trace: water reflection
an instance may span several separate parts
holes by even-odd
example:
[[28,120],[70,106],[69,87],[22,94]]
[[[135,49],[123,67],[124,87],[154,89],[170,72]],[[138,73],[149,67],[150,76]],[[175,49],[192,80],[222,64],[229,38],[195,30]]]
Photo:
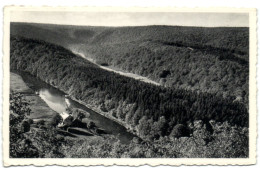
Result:
[[126,128],[103,116],[97,113],[84,105],[81,104],[75,101],[68,98],[65,98],[65,93],[51,86],[37,78],[27,73],[23,72],[12,71],[21,76],[26,84],[37,93],[39,94],[39,95],[46,103],[50,108],[59,113],[61,113],[65,111],[68,105],[73,108],[79,108],[84,110],[88,112],[90,115],[89,119],[90,119],[99,127],[105,130],[107,133],[112,134],[118,138],[122,143],[127,144],[131,141],[134,136],[134,135],[128,132],[127,132]]
[[66,111],[66,105],[64,96],[59,95],[51,92],[49,89],[43,88],[38,91],[39,95],[47,104],[50,108],[59,113],[61,113],[65,111]]

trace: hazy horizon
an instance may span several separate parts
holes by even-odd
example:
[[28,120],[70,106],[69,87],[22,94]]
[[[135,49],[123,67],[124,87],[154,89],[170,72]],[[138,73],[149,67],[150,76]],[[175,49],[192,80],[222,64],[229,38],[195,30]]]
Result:
[[11,12],[11,22],[33,23],[42,24],[68,25],[87,26],[119,27],[132,26],[149,26],[156,25],[179,26],[209,27],[249,27],[249,17],[248,13],[210,13],[188,12],[135,12],[137,13],[129,12],[61,12],[23,11],[15,12]]

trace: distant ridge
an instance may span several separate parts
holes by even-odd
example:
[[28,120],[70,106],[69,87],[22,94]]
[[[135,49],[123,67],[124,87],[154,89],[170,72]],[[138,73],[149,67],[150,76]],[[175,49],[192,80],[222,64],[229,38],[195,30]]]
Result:
[[[29,38],[41,39],[49,42],[61,44],[74,43],[85,43],[91,41],[86,38],[91,38],[94,42],[99,41],[110,41],[107,43],[119,43],[123,41],[135,41],[138,39],[142,38],[154,40],[154,39],[158,40],[177,39],[176,35],[184,37],[185,42],[190,41],[198,41],[197,43],[202,43],[214,46],[223,47],[228,47],[228,43],[232,44],[233,41],[242,40],[241,47],[248,45],[248,41],[245,39],[241,39],[242,36],[247,35],[249,31],[248,27],[198,27],[176,26],[159,25],[139,26],[108,27],[102,26],[86,26],[64,25],[47,24],[31,23],[27,23],[11,22],[11,34],[23,36]],[[222,42],[223,44],[214,45],[212,41],[216,40],[223,39],[223,35],[228,35],[230,34],[239,35],[239,37],[229,36],[226,38],[232,38],[227,42]],[[113,32],[112,36],[109,40],[105,39],[100,39],[100,34],[104,35],[108,34]],[[61,39],[66,41],[61,43],[59,39]],[[50,36],[58,37],[58,39],[53,38]],[[242,51],[247,52],[247,49],[243,49]],[[191,32],[193,37],[190,37]],[[142,37],[138,37],[139,34]],[[129,38],[131,39],[124,39]]]

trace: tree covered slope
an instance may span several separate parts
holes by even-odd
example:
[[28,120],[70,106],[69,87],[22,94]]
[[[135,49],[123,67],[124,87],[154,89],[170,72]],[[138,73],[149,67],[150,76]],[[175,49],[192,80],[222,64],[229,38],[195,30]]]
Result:
[[[235,102],[213,94],[207,93],[199,93],[177,88],[168,88],[161,86],[156,86],[110,72],[104,70],[76,55],[63,47],[42,41],[24,38],[15,36],[11,36],[10,55],[11,69],[16,69],[26,71],[50,84],[55,86],[79,100],[94,107],[99,108],[109,116],[115,118],[137,131],[137,134],[142,137],[156,138],[171,134],[172,130],[174,126],[181,123],[186,126],[190,122],[197,120],[208,121],[212,119],[221,122],[228,121],[229,123],[241,126],[248,126],[248,112],[246,107],[242,104],[236,101]],[[145,127],[142,122],[149,122]]]
[[60,45],[71,50],[83,53],[88,57],[94,59],[97,63],[107,65],[114,68],[144,76],[156,81],[164,86],[200,92],[206,92],[226,98],[232,101],[238,101],[248,105],[249,58],[249,28],[213,28],[191,27],[169,26],[151,26],[129,27],[101,27],[79,26],[64,26],[40,24],[11,23],[11,34],[42,40]]
[[[125,27],[108,27],[86,26],[55,25],[47,24],[19,23],[11,23],[11,33],[14,35],[19,35],[30,38],[42,39],[49,42],[66,45],[74,43],[103,44],[116,44],[124,42],[143,41],[160,41],[180,44],[193,46],[196,45],[201,46],[201,45],[227,49],[234,50],[237,52],[248,53],[249,38],[249,28],[240,28],[216,27],[218,28],[196,27],[166,26],[147,26]],[[63,42],[58,39],[67,40],[67,41]]]

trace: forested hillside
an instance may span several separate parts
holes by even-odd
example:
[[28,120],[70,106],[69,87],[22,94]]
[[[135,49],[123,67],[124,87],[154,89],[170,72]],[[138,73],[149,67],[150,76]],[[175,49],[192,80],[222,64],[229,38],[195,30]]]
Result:
[[233,125],[248,126],[248,112],[246,107],[242,104],[236,101],[232,101],[209,93],[199,93],[181,89],[160,87],[149,84],[126,77],[101,69],[95,65],[72,53],[68,50],[62,47],[42,41],[24,38],[15,36],[11,36],[10,55],[11,69],[26,71],[50,84],[55,86],[87,104],[99,108],[108,115],[117,119],[133,129],[136,130],[138,135],[143,138],[152,139],[173,134],[173,128],[180,123],[187,127],[189,123],[195,120],[202,120],[207,123],[211,119],[222,122],[227,121]]
[[19,35],[30,38],[35,38],[40,39],[57,44],[68,46],[74,43],[105,44],[116,44],[124,42],[143,41],[160,41],[174,43],[183,43],[183,45],[198,46],[210,46],[214,48],[220,48],[232,50],[241,54],[248,53],[249,37],[249,28],[237,28],[219,27],[215,28],[199,27],[164,26],[147,26],[125,27],[109,27],[87,26],[54,25],[48,24],[19,23],[11,23],[11,33],[14,35]]
[[21,94],[13,93],[11,91],[10,96],[10,155],[11,158],[179,158],[183,157],[188,158],[198,158],[202,157],[213,158],[245,158],[249,156],[248,137],[248,128],[239,128],[235,126],[231,126],[227,123],[217,123],[211,122],[213,133],[209,132],[205,127],[201,121],[195,121],[191,137],[177,138],[173,136],[169,137],[162,137],[158,140],[151,142],[145,142],[137,138],[134,138],[129,145],[125,145],[113,137],[101,137],[98,139],[93,140],[89,139],[77,139],[68,138],[60,134],[58,129],[53,125],[57,123],[55,118],[53,123],[35,122],[31,119],[28,119],[28,116],[31,112],[30,106],[31,107]]
[[238,101],[248,106],[249,66],[249,28],[213,28],[191,27],[169,26],[151,26],[129,27],[105,27],[71,26],[64,26],[41,24],[11,23],[11,33],[15,35],[20,35],[25,37],[39,39],[60,45],[71,50],[83,53],[88,57],[94,59],[97,63],[125,71],[130,72],[147,77],[167,87],[173,87],[177,89],[191,90],[195,92],[207,92],[227,99],[233,101]]
[[154,27],[128,28],[117,28],[117,30],[100,37],[97,36],[93,42],[87,45],[83,45],[77,50],[83,52],[87,57],[94,58],[97,63],[106,64],[106,65],[147,77],[158,82],[167,87],[173,87],[181,89],[186,89],[201,92],[207,92],[244,103],[248,104],[248,78],[249,70],[248,63],[249,59],[248,52],[248,30],[245,28],[196,28],[152,26]]

